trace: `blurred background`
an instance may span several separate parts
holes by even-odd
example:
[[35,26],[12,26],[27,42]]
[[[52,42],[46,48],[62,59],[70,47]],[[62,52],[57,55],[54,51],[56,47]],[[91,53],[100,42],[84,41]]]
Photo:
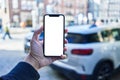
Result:
[[[47,13],[51,13],[55,14],[60,13],[65,15],[65,27],[73,27],[77,25],[84,28],[86,24],[87,25],[91,25],[95,22],[96,25],[110,24],[113,23],[120,23],[120,0],[0,0],[0,75],[3,75],[9,72],[18,62],[22,61],[27,54],[28,52],[29,54],[30,41],[32,37],[34,30],[38,28],[43,25],[43,15]],[[55,80],[70,80],[62,74],[60,74],[53,69],[49,66],[42,68],[39,72],[41,76],[41,79],[39,80],[50,80],[48,79]],[[113,80],[117,80],[119,79],[118,76],[120,75],[119,71],[115,76]],[[39,38],[40,40],[43,38],[43,34],[41,34]],[[6,32],[9,32],[9,34],[6,34]]]

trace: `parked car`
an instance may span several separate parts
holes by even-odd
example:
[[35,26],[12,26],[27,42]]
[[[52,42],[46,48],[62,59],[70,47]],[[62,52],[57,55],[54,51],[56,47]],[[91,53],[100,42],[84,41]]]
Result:
[[66,76],[72,80],[106,80],[106,79],[113,71],[113,70],[117,69],[120,65],[120,24],[113,24],[111,25],[102,25],[97,27],[84,29],[81,29],[81,27],[69,27],[68,29],[68,33],[66,37],[68,40],[68,44],[66,45],[68,49],[65,53],[67,54],[68,58],[64,60],[55,61],[51,66],[54,69],[62,73]]
[[[29,53],[30,49],[30,42],[32,38],[34,31],[35,30],[31,30],[30,33],[27,34],[25,38],[24,47],[24,51],[25,53]],[[39,40],[43,40],[44,33],[42,32],[39,37]]]
[[67,26],[72,26],[77,25],[74,21],[69,21]]

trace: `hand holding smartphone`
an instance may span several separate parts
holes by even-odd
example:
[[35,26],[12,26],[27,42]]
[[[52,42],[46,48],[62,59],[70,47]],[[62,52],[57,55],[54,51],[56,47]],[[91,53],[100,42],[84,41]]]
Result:
[[48,14],[44,15],[44,22],[43,20],[44,24],[44,46],[43,53],[44,51],[44,56],[60,56],[64,54],[64,39],[65,35],[64,37],[65,29],[64,31],[65,27],[65,19],[64,15],[60,14]]

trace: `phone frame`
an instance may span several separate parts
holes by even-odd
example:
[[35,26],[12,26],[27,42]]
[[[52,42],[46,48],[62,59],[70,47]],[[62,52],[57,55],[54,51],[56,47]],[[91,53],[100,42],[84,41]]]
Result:
[[[43,16],[43,26],[44,26],[43,31],[44,31],[44,38],[43,38],[43,54],[45,57],[54,57],[54,56],[47,56],[47,55],[45,55],[45,16],[50,16],[50,17],[58,17],[58,16],[63,16],[63,54],[66,54],[64,53],[64,47],[65,47],[64,39],[65,40],[65,16],[63,14],[46,14]],[[55,57],[59,57],[59,56],[55,56]],[[61,55],[60,55],[61,56]]]

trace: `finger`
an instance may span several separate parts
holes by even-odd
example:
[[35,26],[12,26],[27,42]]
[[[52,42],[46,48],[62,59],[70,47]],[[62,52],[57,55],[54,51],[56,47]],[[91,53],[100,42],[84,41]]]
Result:
[[42,40],[40,41],[39,41],[43,46],[43,40]]
[[67,44],[68,42],[67,38],[66,40],[65,38],[64,43]]
[[62,55],[59,57],[53,57],[51,58],[52,62],[56,61],[57,60],[64,59],[68,57],[66,55]]
[[57,60],[62,59],[59,57],[54,57],[53,59],[52,57],[52,62],[56,61]]
[[68,29],[65,29],[65,33],[69,32],[68,31]]
[[68,57],[65,55],[61,55],[61,59],[64,59]]
[[37,31],[36,29],[33,35],[33,38],[31,39],[36,40],[38,40],[38,35],[43,31],[43,27],[39,28]]
[[67,49],[68,48],[64,47],[64,51],[67,51]]

